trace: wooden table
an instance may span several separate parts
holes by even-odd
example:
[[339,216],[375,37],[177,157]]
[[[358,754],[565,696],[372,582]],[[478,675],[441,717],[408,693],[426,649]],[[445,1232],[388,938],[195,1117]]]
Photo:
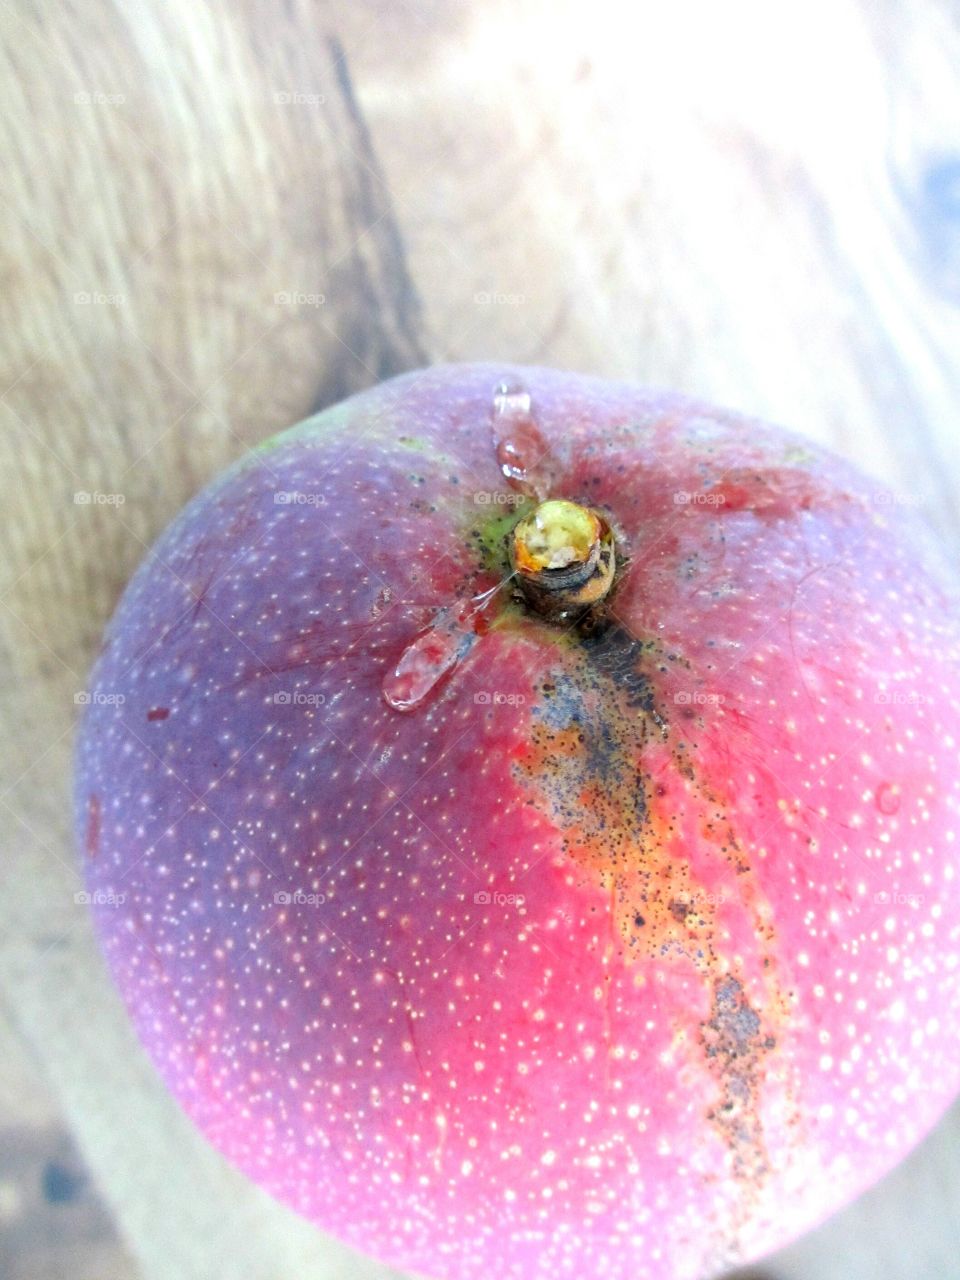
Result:
[[[473,3],[139,0],[124,6],[13,0],[0,8],[4,63],[2,240],[4,252],[0,456],[6,540],[0,589],[5,658],[0,923],[0,1267],[5,1276],[253,1280],[384,1275],[267,1200],[206,1147],[162,1090],[134,1040],[93,944],[68,834],[69,751],[76,705],[103,623],[147,545],[192,492],[247,446],[323,404],[422,362],[479,358],[546,363],[674,386],[786,423],[836,447],[920,502],[946,542],[960,548],[960,149],[960,17],[948,0],[810,0],[805,5],[519,0]],[[960,1277],[960,1120],[955,1113],[896,1174],[848,1211],[768,1264],[770,1277]]]

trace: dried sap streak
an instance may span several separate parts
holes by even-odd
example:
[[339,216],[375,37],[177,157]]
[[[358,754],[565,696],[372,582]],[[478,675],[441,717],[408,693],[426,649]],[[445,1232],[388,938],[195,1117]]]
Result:
[[[564,659],[543,679],[532,715],[530,744],[515,765],[535,806],[561,831],[563,852],[602,890],[610,903],[612,940],[628,963],[652,962],[693,974],[703,989],[706,1013],[697,1046],[687,1045],[696,1069],[708,1072],[716,1093],[708,1118],[730,1153],[731,1171],[742,1185],[744,1199],[760,1191],[768,1168],[761,1116],[761,1088],[789,1008],[777,980],[772,928],[761,896],[730,824],[729,806],[698,779],[693,721],[671,727],[657,709],[652,675],[659,671],[658,687],[668,679],[672,668],[688,665],[676,654],[665,653],[656,640],[639,640],[612,622],[589,633],[573,634]],[[727,954],[726,931],[732,915],[740,915],[740,936],[750,940],[755,1009],[746,993],[746,980]]]

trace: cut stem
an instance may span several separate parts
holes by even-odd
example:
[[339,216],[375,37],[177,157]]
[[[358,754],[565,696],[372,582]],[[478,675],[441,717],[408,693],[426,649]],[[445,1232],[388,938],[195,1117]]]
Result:
[[560,620],[586,610],[602,601],[612,586],[615,570],[614,538],[609,525],[599,514],[579,504],[564,499],[550,499],[539,504],[533,512],[518,523],[514,530],[512,553],[513,566],[527,602],[543,617]]

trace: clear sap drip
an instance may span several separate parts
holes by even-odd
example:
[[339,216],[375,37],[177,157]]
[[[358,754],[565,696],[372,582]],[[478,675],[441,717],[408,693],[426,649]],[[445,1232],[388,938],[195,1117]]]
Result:
[[500,583],[477,596],[439,611],[431,627],[415,638],[404,650],[395,666],[384,679],[382,687],[383,696],[388,705],[398,711],[410,711],[420,706],[437,689],[444,678],[467,656],[483,626],[484,614],[487,606],[504,584]]
[[[412,640],[383,681],[382,693],[387,705],[398,711],[410,711],[422,705],[469,653],[478,635],[484,628],[483,616],[489,602],[510,578],[481,594],[439,610],[431,626]],[[497,464],[511,489],[540,502],[551,492],[549,449],[536,421],[530,395],[522,386],[504,382],[495,389],[492,402],[492,432]]]
[[541,501],[547,497],[550,487],[548,475],[549,450],[534,417],[529,393],[521,387],[501,382],[494,392],[492,408],[492,428],[496,458],[502,474],[513,489]]

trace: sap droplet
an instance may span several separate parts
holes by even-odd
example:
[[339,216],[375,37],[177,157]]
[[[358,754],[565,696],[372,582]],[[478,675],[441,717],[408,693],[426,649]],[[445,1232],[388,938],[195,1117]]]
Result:
[[398,711],[410,711],[421,705],[449,673],[466,657],[477,638],[486,628],[485,609],[504,583],[500,583],[481,594],[443,609],[437,615],[431,627],[416,637],[403,652],[395,666],[384,679],[382,687],[383,696],[388,705]]
[[884,782],[879,785],[875,792],[875,804],[879,811],[886,816],[893,816],[899,811],[901,803],[901,796],[900,787],[895,783]]
[[498,385],[494,393],[494,413],[499,416],[519,417],[530,418],[532,405],[530,394],[520,386],[503,382]]
[[492,418],[493,438],[497,462],[508,484],[515,490],[540,501],[546,498],[551,488],[549,474],[550,465],[549,448],[535,420],[529,393],[516,384],[501,383],[494,392]]
[[404,651],[395,667],[385,679],[382,687],[383,695],[389,706],[399,711],[407,711],[419,706],[440,682],[462,659],[472,643],[472,635],[446,623],[437,622],[426,632],[417,637]]

